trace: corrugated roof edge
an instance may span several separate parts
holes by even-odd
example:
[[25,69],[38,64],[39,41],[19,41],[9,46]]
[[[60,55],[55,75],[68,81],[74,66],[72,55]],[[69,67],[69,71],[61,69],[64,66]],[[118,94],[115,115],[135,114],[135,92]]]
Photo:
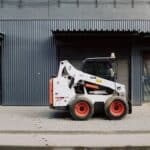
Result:
[[102,31],[123,32],[131,32],[146,33],[150,33],[150,20],[120,20],[103,20],[99,19],[85,20],[78,19],[72,20],[63,20],[55,19],[57,20],[53,20],[53,24],[51,30],[52,31]]

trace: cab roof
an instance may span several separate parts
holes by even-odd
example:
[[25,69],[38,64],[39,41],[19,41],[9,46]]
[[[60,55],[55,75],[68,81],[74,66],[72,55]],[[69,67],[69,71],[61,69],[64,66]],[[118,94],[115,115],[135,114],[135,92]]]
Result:
[[87,58],[83,60],[83,63],[88,62],[101,62],[108,61],[106,62],[110,61],[114,61],[115,59],[116,58],[106,57],[94,57],[92,58]]

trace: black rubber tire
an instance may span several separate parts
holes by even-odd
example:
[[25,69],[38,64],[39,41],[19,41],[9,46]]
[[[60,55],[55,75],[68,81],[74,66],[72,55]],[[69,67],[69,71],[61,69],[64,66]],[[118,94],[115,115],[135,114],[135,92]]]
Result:
[[[128,106],[127,102],[119,98],[112,98],[111,100],[111,98],[107,100],[105,104],[105,112],[107,117],[111,120],[119,120],[125,117],[128,112]],[[111,113],[110,108],[111,104],[116,101],[117,101],[118,101],[122,103],[124,107],[124,110],[122,114],[118,116],[115,116]]]
[[[81,99],[77,100],[72,101],[72,102],[69,106],[69,110],[71,115],[74,120],[87,120],[93,116],[94,110],[94,106],[92,105],[93,104],[86,100],[79,100]],[[86,102],[88,105],[90,109],[89,113],[85,116],[84,117],[78,116],[75,112],[75,106],[78,102],[79,104],[81,102]]]
[[132,103],[133,102],[129,101],[128,102],[129,111],[128,114],[132,114]]

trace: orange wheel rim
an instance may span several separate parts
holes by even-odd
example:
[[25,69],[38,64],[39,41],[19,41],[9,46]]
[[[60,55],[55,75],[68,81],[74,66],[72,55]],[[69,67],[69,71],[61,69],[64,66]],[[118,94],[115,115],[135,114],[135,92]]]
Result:
[[90,107],[88,103],[86,102],[78,102],[75,106],[75,114],[80,117],[85,117],[89,114],[90,110]]
[[123,104],[124,103],[118,100],[117,101],[113,101],[110,106],[110,111],[112,115],[118,117],[122,115],[125,111],[125,105]]

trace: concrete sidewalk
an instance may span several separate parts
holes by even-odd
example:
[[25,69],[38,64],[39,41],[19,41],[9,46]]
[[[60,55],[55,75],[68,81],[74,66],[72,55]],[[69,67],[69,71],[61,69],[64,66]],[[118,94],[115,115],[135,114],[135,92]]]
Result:
[[138,106],[133,108],[133,112],[131,115],[127,115],[123,120],[116,121],[112,121],[108,120],[102,115],[97,115],[89,120],[87,121],[75,121],[71,120],[69,113],[62,111],[50,110],[49,107],[12,107],[0,106],[0,146],[16,146],[47,147],[100,147],[104,148],[109,147],[126,147],[130,146],[135,148],[136,146],[141,147],[150,147],[150,104],[148,103],[142,106]]

